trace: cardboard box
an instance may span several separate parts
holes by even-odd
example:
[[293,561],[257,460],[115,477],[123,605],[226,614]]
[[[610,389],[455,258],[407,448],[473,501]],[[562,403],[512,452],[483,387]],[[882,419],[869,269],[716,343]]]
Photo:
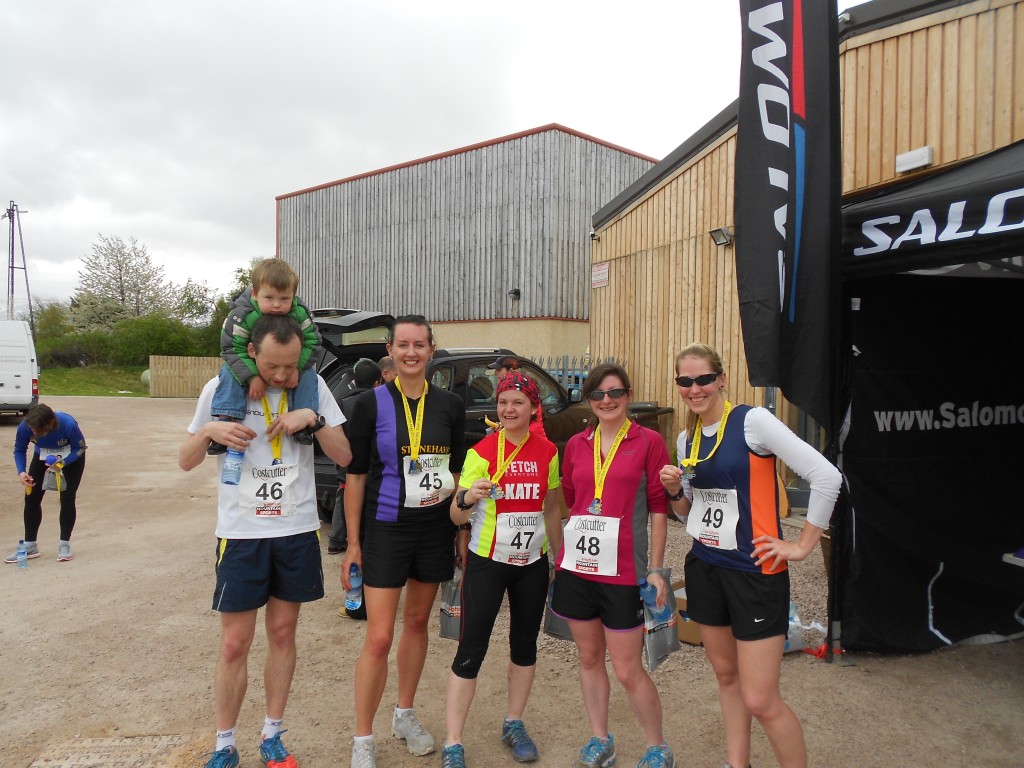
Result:
[[701,645],[700,633],[696,624],[690,620],[686,610],[687,604],[685,583],[682,579],[672,583],[671,587],[675,596],[678,615],[677,628],[679,638],[681,642],[696,645]]

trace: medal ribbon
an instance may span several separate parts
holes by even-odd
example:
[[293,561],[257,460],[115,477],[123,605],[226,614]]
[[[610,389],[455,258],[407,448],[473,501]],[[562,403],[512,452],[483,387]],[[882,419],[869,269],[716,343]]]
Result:
[[595,429],[593,441],[594,449],[595,500],[600,501],[602,497],[607,474],[619,447],[630,427],[631,421],[627,418],[620,427],[603,463],[601,456],[601,431],[599,426]]
[[414,422],[408,400],[403,392],[400,380],[397,377],[394,381],[402,399],[407,427],[409,435],[411,461],[417,461],[422,437],[425,407],[425,400],[428,390],[428,383],[424,381],[422,393]]
[[491,483],[496,485],[505,472],[517,456],[529,439],[529,432],[515,449],[506,461],[504,457],[506,439],[504,429],[498,434],[497,461],[497,471],[491,478]]
[[681,465],[684,468],[694,468],[699,463],[710,459],[721,445],[726,425],[732,406],[729,401],[725,401],[723,411],[722,417],[719,423],[715,445],[706,458],[702,459],[698,459],[703,427],[702,420],[698,417],[695,428],[690,453],[688,458],[682,460]]
[[[273,457],[273,464],[280,464],[282,452],[282,437],[283,433],[278,433],[275,437],[271,439],[271,445]],[[265,394],[262,398],[263,412],[268,429],[276,417],[273,413]],[[279,410],[277,416],[282,415],[287,412],[288,401],[287,400],[287,390],[282,388],[279,404]]]

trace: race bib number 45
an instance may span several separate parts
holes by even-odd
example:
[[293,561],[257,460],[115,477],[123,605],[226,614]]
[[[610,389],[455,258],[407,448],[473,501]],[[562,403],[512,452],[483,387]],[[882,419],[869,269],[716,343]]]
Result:
[[450,496],[455,489],[455,481],[449,469],[449,456],[442,454],[419,454],[419,471],[414,474],[410,473],[411,460],[409,456],[403,457],[403,472],[405,496],[404,507],[411,508],[433,506]]
[[607,576],[617,576],[619,525],[621,521],[617,518],[607,518],[588,514],[570,516],[563,533],[564,553],[559,567],[579,573]]

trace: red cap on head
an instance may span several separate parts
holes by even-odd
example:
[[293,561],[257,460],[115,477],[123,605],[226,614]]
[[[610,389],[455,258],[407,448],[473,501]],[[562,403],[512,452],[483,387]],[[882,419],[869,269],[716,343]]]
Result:
[[513,370],[500,380],[497,387],[497,394],[499,395],[503,392],[511,390],[519,391],[526,395],[534,406],[540,405],[540,395],[538,386],[530,377],[518,370]]

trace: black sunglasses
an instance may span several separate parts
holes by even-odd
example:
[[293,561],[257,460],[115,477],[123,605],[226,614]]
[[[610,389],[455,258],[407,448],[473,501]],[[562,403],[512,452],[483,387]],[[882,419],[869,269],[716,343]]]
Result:
[[718,373],[709,373],[694,377],[682,376],[677,376],[675,379],[676,384],[682,387],[687,388],[692,387],[695,382],[699,386],[706,386],[714,382],[722,374]]
[[609,396],[612,399],[618,399],[624,396],[628,393],[628,390],[624,388],[615,388],[607,390],[592,390],[587,396],[590,401],[598,402],[604,399],[605,395]]

